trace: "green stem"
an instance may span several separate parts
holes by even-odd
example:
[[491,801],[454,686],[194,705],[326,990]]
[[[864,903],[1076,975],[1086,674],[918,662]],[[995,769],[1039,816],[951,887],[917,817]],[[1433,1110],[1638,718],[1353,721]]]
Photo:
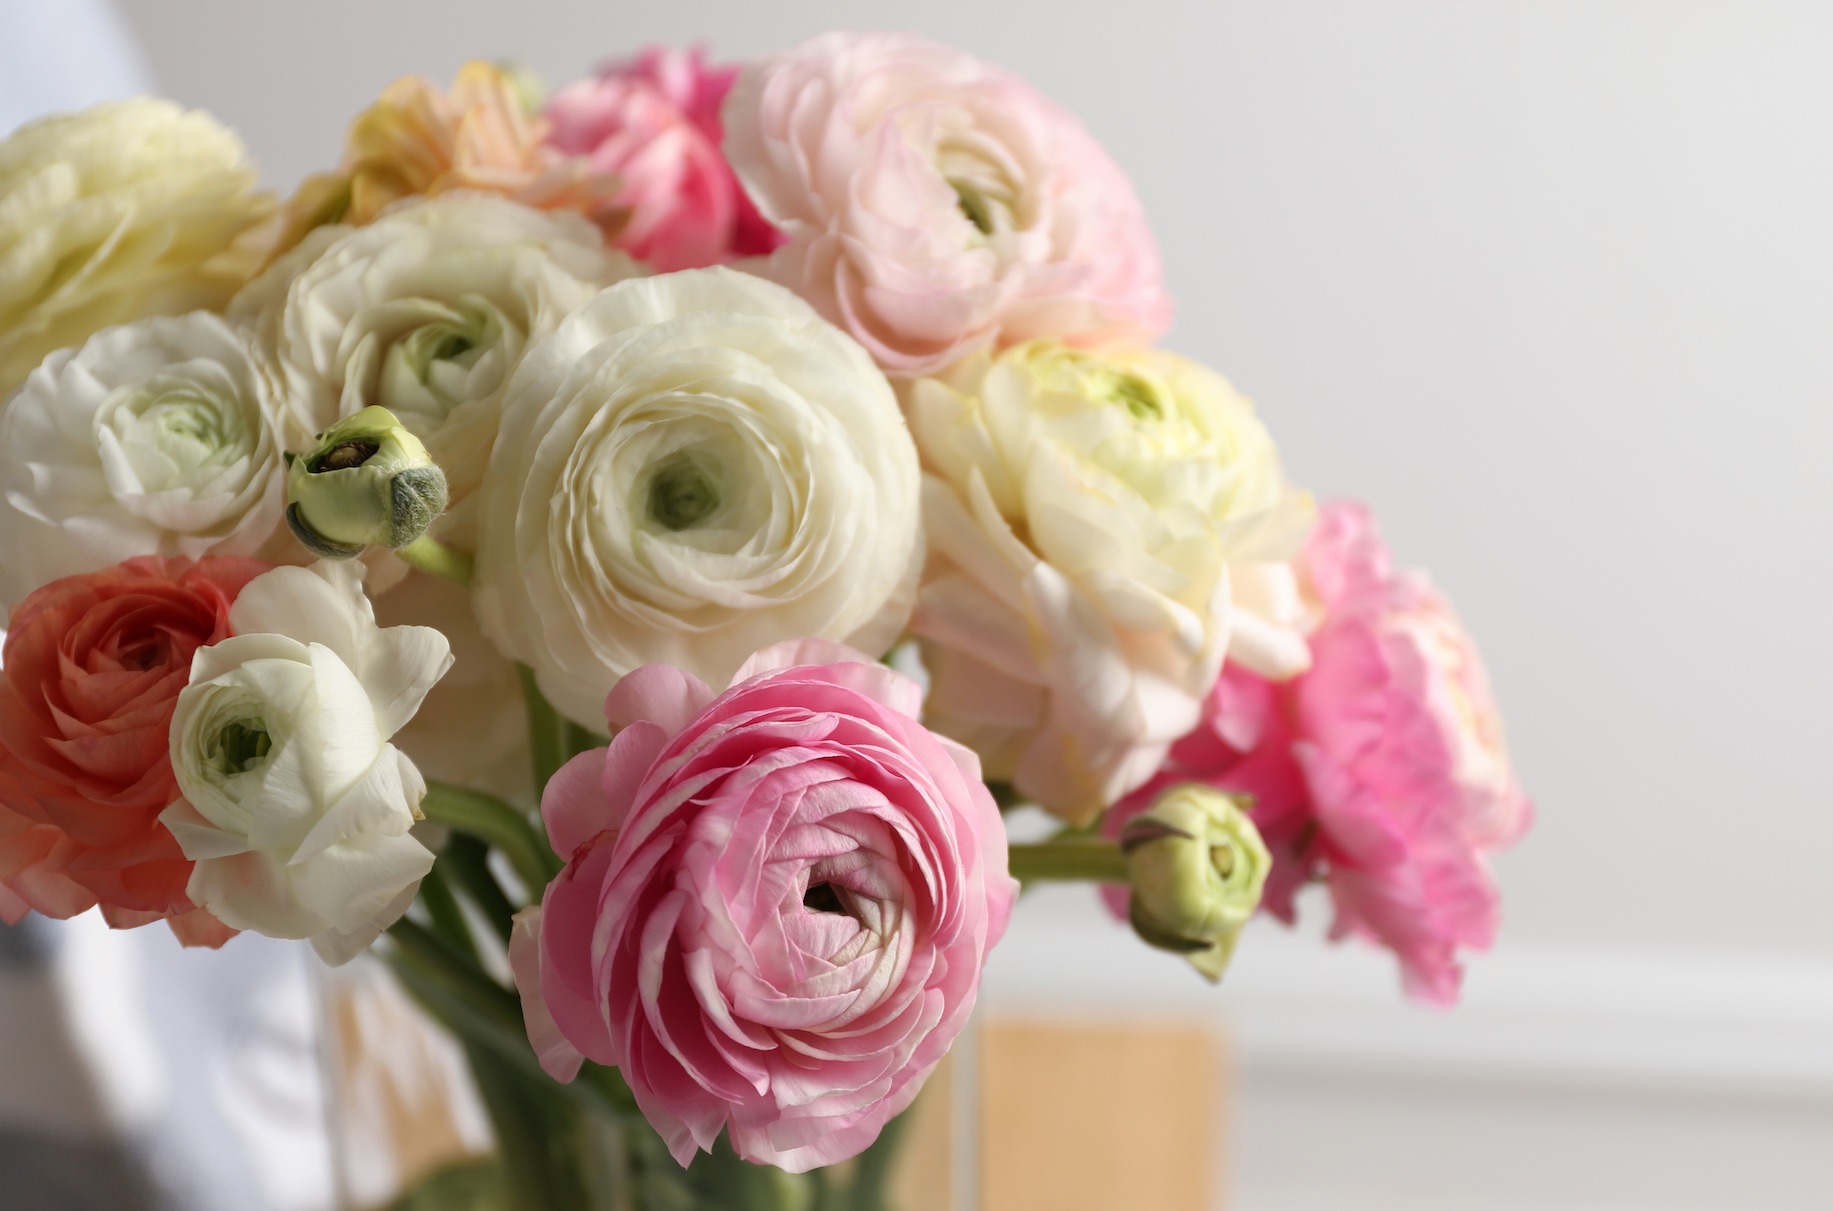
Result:
[[516,907],[502,889],[488,865],[488,848],[480,839],[465,833],[455,833],[448,841],[435,867],[446,871],[453,890],[461,893],[474,904],[505,944],[509,941],[513,927],[513,917]]
[[887,1182],[912,1115],[908,1110],[886,1123],[878,1138],[856,1159],[853,1181],[847,1206],[849,1211],[890,1211],[887,1202]]
[[474,837],[503,852],[533,900],[560,871],[562,864],[522,812],[494,796],[436,782],[430,784],[420,807],[426,819]]
[[546,784],[568,758],[566,754],[565,730],[568,725],[541,693],[532,669],[519,664],[518,671],[526,709],[534,779],[534,791],[538,799],[543,794]]
[[579,1078],[568,1084],[557,1083],[542,1069],[528,1041],[518,996],[498,983],[441,938],[406,917],[389,927],[389,958],[406,985],[445,1024],[464,1040],[483,1047],[509,1064],[519,1075],[597,1112],[619,1118],[628,1116],[635,1101],[617,1072],[587,1063]]
[[466,587],[472,583],[474,559],[470,554],[449,546],[426,534],[406,546],[396,549],[395,554],[410,566]]
[[1035,844],[1016,844],[1009,847],[1009,867],[1011,874],[1022,882],[1049,881],[1069,881],[1123,883],[1129,882],[1125,859],[1115,842],[1098,837],[1078,836]]
[[419,901],[424,908],[434,931],[450,945],[463,952],[467,958],[475,960],[477,954],[469,923],[457,898],[445,878],[447,863],[436,861],[432,869],[422,880],[418,894]]

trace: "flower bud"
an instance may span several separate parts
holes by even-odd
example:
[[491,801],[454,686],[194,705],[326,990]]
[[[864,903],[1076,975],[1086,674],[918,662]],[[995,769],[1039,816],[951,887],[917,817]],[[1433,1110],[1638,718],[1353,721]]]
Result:
[[1255,826],[1234,798],[1204,786],[1192,784],[1168,789],[1148,812],[1130,821],[1120,832],[1119,844],[1126,857],[1132,889],[1128,914],[1136,931],[1148,944],[1181,954],[1209,980],[1219,981],[1232,956],[1237,936],[1259,904],[1272,859]]
[[370,406],[321,432],[311,452],[289,456],[287,521],[297,538],[318,556],[336,559],[356,557],[370,544],[399,549],[419,539],[446,508],[447,496],[446,478],[422,444],[385,408]]

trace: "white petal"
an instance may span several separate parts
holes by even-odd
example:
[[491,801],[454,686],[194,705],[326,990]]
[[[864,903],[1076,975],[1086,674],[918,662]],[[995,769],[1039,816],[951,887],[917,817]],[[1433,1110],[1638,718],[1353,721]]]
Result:
[[413,717],[428,693],[453,665],[453,656],[447,638],[434,628],[419,626],[398,626],[381,629],[372,637],[359,676],[373,706],[376,728],[382,737],[392,736]]
[[304,644],[319,643],[331,649],[345,663],[355,668],[362,660],[366,633],[373,629],[373,613],[361,590],[362,566],[355,561],[320,561],[308,568],[282,566],[252,579],[242,590],[230,611],[229,624],[237,635],[268,633],[284,635]]

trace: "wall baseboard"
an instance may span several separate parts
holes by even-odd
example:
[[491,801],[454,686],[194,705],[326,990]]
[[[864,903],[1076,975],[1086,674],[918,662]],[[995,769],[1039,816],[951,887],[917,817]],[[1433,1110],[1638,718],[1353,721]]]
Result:
[[1078,888],[1050,888],[1027,896],[987,969],[985,1004],[996,1013],[1212,1016],[1228,1026],[1242,1068],[1580,1088],[1691,1092],[1701,1095],[1801,1099],[1833,1105],[1833,961],[1509,946],[1471,962],[1463,1002],[1449,1014],[1407,1004],[1390,957],[1356,941],[1332,946],[1315,930],[1288,931],[1268,921],[1254,924],[1223,987],[1211,987],[1172,956],[1147,950]]

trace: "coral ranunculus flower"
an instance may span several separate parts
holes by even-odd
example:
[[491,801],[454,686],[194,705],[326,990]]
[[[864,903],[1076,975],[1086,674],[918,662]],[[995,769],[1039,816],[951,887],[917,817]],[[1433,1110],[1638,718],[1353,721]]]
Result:
[[363,227],[400,199],[464,190],[496,193],[537,209],[576,211],[594,222],[609,240],[627,222],[628,210],[616,201],[620,180],[546,143],[547,121],[527,114],[515,83],[502,69],[484,61],[472,61],[460,70],[449,92],[419,76],[405,77],[388,86],[375,103],[354,120],[347,135],[343,164],[337,171],[308,178],[284,209],[281,229],[270,256],[288,251],[311,229],[331,222]]
[[192,904],[185,891],[192,865],[157,817],[178,794],[168,754],[168,731],[178,693],[187,685],[194,651],[227,637],[229,609],[239,591],[266,566],[240,558],[164,559],[148,557],[53,582],[31,594],[11,620],[0,677],[0,918],[15,922],[28,908],[63,919],[99,903],[110,925],[127,928],[165,917],[185,944],[220,945],[232,932]]

